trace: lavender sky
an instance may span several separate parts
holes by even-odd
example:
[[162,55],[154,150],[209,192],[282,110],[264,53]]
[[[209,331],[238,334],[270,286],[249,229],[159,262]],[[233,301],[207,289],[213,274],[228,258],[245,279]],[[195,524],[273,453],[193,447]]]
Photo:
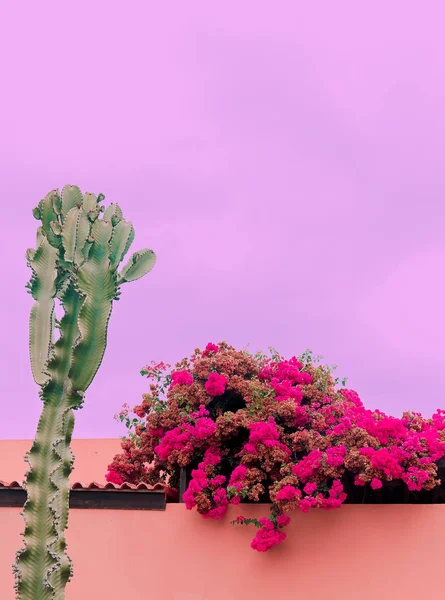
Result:
[[445,48],[443,3],[371,2],[272,2],[96,1],[22,3],[6,0],[0,7],[0,144],[2,293],[0,297],[2,410],[0,438],[32,438],[41,406],[31,374],[28,355],[28,317],[32,299],[23,288],[29,276],[24,250],[34,244],[36,225],[30,211],[49,190],[71,182],[119,203],[137,231],[134,249],[151,246],[159,256],[156,268],[144,279],[126,286],[113,312],[105,358],[77,418],[76,437],[113,437],[123,432],[112,419],[123,403],[137,404],[148,383],[138,372],[151,359],[173,362],[210,341],[226,340],[237,347],[255,350],[273,346],[289,357],[310,348],[325,357],[360,395],[366,405],[397,415],[409,408],[428,415],[444,406],[445,368],[445,174]]

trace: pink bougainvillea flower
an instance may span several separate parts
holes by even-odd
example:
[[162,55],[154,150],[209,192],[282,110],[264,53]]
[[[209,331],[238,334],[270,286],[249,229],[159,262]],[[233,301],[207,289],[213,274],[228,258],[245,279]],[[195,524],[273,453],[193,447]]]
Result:
[[278,515],[276,518],[277,525],[281,527],[287,526],[290,522],[290,517],[287,515],[281,514],[283,515]]
[[303,490],[306,494],[311,495],[317,490],[317,484],[315,483],[308,483],[304,486]]
[[225,514],[227,509],[228,508],[224,505],[220,506],[216,506],[218,507],[211,509],[206,513],[202,513],[202,517],[206,519],[210,519],[221,520]]
[[110,470],[105,476],[107,482],[113,483],[117,485],[121,485],[124,481],[124,480],[120,474],[113,470]]
[[218,487],[222,485],[226,482],[226,477],[222,475],[218,475],[210,480],[209,483],[210,487]]
[[251,545],[252,548],[260,552],[265,552],[285,540],[286,536],[284,532],[277,530],[273,528],[261,527],[258,531],[254,539],[252,540]]
[[178,385],[191,385],[193,382],[193,375],[185,369],[181,371],[176,371],[171,374],[171,387]]
[[292,473],[304,482],[313,476],[319,471],[322,466],[323,460],[323,454],[320,450],[316,449],[311,451],[296,464],[292,468]]
[[200,417],[208,416],[210,414],[208,410],[206,409],[204,405],[200,405],[199,410],[191,413],[190,416],[193,419],[197,419]]
[[194,428],[192,429],[192,433],[195,438],[199,440],[204,440],[210,437],[214,434],[216,430],[216,426],[215,422],[211,419],[207,417],[201,417],[196,420]]
[[429,479],[429,475],[427,471],[418,468],[414,466],[408,467],[407,473],[402,474],[402,479],[406,482],[407,486],[410,491],[419,491],[422,489],[422,485]]
[[218,353],[219,349],[219,348],[217,345],[210,342],[206,345],[206,347],[204,351],[203,350],[202,356],[206,357],[211,355],[212,354],[214,355]]
[[371,488],[375,490],[382,488],[382,484],[383,485],[381,480],[377,478],[373,478],[371,481]]
[[296,498],[297,496],[297,491],[294,487],[290,486],[284,486],[277,494],[276,498],[280,501],[283,500],[292,500]]
[[205,385],[205,389],[210,396],[219,396],[223,394],[225,390],[228,380],[225,376],[215,372],[211,372]]

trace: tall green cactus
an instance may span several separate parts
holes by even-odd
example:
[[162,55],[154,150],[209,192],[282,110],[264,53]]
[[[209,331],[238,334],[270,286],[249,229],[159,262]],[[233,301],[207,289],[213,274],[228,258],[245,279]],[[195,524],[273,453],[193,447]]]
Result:
[[[134,238],[133,225],[125,220],[118,204],[112,204],[105,210],[101,203],[105,197],[81,192],[77,186],[65,186],[61,194],[56,190],[49,193],[32,212],[41,223],[37,231],[36,249],[27,249],[26,259],[33,273],[27,286],[35,302],[30,313],[30,356],[33,376],[39,386],[43,407],[34,443],[26,458],[30,468],[26,477],[27,500],[22,513],[25,519],[24,546],[19,552],[14,566],[17,596],[20,600],[63,600],[66,585],[72,574],[72,564],[66,552],[65,531],[68,521],[69,493],[69,477],[73,464],[70,444],[74,423],[74,410],[81,408],[86,390],[91,383],[102,361],[106,346],[108,325],[114,300],[119,298],[121,284],[141,278],[153,268],[156,258],[152,250],[147,249],[134,253],[119,273],[118,268]],[[60,301],[65,313],[59,323],[55,317],[55,299]],[[54,327],[59,329],[60,335],[55,342]]]

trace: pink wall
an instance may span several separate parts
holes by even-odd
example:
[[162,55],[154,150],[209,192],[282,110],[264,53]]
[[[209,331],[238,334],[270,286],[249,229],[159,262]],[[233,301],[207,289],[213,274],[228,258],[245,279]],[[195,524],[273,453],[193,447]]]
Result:
[[[72,450],[75,457],[74,469],[71,475],[71,482],[79,481],[83,483],[89,483],[93,481],[100,483],[105,483],[105,475],[107,468],[115,453],[121,452],[120,439],[76,439],[72,441]],[[24,454],[30,449],[32,442],[28,440],[0,440],[0,480],[7,482],[17,481],[21,482],[28,467],[24,461]]]
[[[445,528],[445,505],[346,506],[331,512],[315,511],[307,515],[297,512],[287,530],[288,540],[267,554],[260,554],[248,548],[255,529],[228,525],[230,520],[240,514],[258,517],[268,513],[267,506],[232,508],[223,522],[205,521],[194,512],[187,511],[183,505],[168,504],[166,512],[93,510],[71,510],[68,534],[69,550],[75,564],[75,577],[68,587],[67,600],[247,600],[297,599],[388,600],[427,598],[431,600],[443,600],[443,543]],[[77,457],[72,480],[103,482],[106,465],[119,447],[119,440],[73,440],[73,450]],[[10,566],[20,543],[19,533],[24,526],[18,509],[2,508],[0,514],[0,599],[13,600],[13,579]],[[30,441],[0,441],[0,480],[22,479],[25,469],[22,457],[30,445]]]
[[[308,515],[297,513],[288,529],[288,539],[279,547],[266,554],[259,554],[248,547],[254,530],[246,527],[233,527],[227,522],[241,512],[232,509],[224,522],[205,521],[193,512],[188,512],[183,505],[168,505],[166,512],[72,510],[68,535],[69,549],[75,565],[75,577],[68,587],[67,600],[199,600],[286,600],[308,598],[315,600],[390,600],[427,598],[431,600],[443,600],[443,543],[445,528],[445,507],[440,505],[347,506],[332,512],[316,511]],[[17,509],[0,509],[0,599],[13,600],[11,563],[19,542],[18,533],[23,525]],[[241,510],[247,516],[261,514],[268,509],[265,505]]]

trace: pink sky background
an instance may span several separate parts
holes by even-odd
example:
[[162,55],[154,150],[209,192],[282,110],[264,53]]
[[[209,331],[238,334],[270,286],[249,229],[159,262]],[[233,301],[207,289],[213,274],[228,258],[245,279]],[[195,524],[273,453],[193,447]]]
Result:
[[107,352],[77,420],[76,437],[114,437],[124,432],[112,419],[123,403],[137,404],[149,385],[138,372],[152,358],[172,363],[210,341],[226,340],[237,347],[255,350],[273,346],[289,357],[310,348],[325,357],[360,395],[366,405],[397,415],[410,408],[428,415],[445,404],[445,315],[445,48],[443,3],[371,2],[226,2],[79,1],[73,4],[41,0],[26,4],[5,0],[0,7],[1,98],[0,143],[2,293],[0,314],[2,335],[0,369],[3,403],[0,438],[32,438],[41,406],[31,374],[28,355],[28,317],[32,301],[24,287],[29,275],[24,256],[26,247],[34,245],[36,225],[30,211],[47,191],[71,182],[119,203],[137,231],[134,249],[151,246],[159,256],[156,268],[144,279],[126,286],[112,316]]

